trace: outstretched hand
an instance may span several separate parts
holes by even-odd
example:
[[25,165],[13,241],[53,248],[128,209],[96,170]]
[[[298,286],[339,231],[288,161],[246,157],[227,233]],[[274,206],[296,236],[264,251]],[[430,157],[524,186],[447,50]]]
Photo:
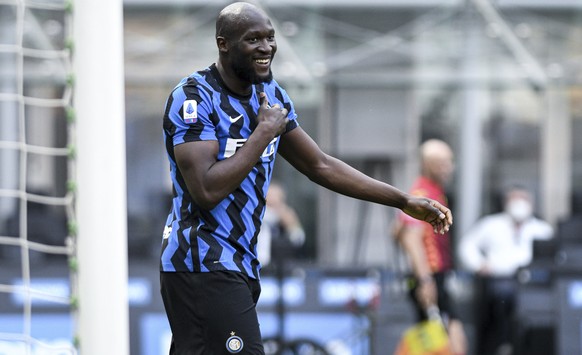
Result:
[[428,198],[411,196],[408,201],[406,206],[401,210],[405,213],[414,218],[430,223],[436,233],[444,234],[449,231],[450,227],[453,223],[453,219],[451,211],[440,203],[434,200]]

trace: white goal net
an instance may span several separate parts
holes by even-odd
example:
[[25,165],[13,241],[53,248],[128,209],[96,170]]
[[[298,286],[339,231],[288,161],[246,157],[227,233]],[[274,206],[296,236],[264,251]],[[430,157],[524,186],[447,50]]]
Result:
[[74,81],[72,70],[72,38],[71,34],[72,4],[66,0],[0,0],[0,269],[0,354],[76,354],[76,291],[75,144],[75,112],[71,104]]

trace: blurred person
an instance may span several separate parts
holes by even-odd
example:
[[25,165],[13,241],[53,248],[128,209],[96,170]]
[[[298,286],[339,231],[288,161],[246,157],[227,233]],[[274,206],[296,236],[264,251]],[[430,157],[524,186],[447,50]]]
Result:
[[483,355],[494,354],[511,354],[511,321],[513,316],[517,286],[515,278],[517,270],[531,263],[533,256],[533,240],[550,240],[553,236],[553,227],[548,223],[533,216],[534,199],[532,195],[526,188],[517,185],[509,188],[504,194],[504,211],[481,218],[462,238],[459,245],[459,258],[466,267],[477,275],[476,286],[477,302],[476,306],[477,312],[478,353]]
[[295,210],[287,202],[287,195],[283,186],[276,181],[271,181],[266,196],[266,206],[261,228],[257,240],[257,256],[262,268],[269,270],[276,279],[278,288],[278,295],[275,310],[277,314],[277,341],[284,341],[286,310],[284,298],[284,288],[285,274],[288,262],[298,256],[299,249],[305,241],[305,232]]
[[258,258],[263,268],[271,263],[272,258],[289,258],[295,256],[296,252],[305,243],[305,233],[300,220],[296,212],[291,206],[287,204],[287,193],[281,184],[275,181],[271,181],[266,197],[266,207],[262,225],[257,242],[257,248]]
[[277,49],[274,28],[265,12],[250,3],[238,2],[227,6],[219,13],[216,23],[217,62],[183,79],[170,94],[166,103],[163,124],[165,143],[173,187],[173,204],[163,232],[160,271],[161,293],[172,333],[171,354],[264,354],[256,308],[260,291],[259,274],[261,265],[257,257],[256,245],[265,209],[265,196],[268,190],[277,152],[300,172],[319,185],[347,196],[398,208],[408,215],[430,223],[437,232],[446,233],[453,221],[450,210],[435,200],[408,194],[386,183],[372,179],[341,161],[324,153],[299,125],[293,104],[286,92],[273,78],[271,64]]
[[[453,262],[450,237],[448,232],[443,235],[436,233],[430,225],[405,214],[400,214],[397,223],[395,235],[411,263],[413,276],[410,282],[410,295],[416,310],[417,321],[422,321],[428,319],[428,310],[437,305],[449,333],[449,340],[452,353],[458,355],[467,353],[467,341],[463,325],[455,311],[451,302],[449,294],[445,286],[445,280],[447,273],[453,269]],[[431,139],[426,141],[420,146],[421,174],[413,184],[410,193],[415,196],[433,199],[445,206],[447,202],[444,187],[451,180],[454,170],[453,153],[448,144],[441,140]]]

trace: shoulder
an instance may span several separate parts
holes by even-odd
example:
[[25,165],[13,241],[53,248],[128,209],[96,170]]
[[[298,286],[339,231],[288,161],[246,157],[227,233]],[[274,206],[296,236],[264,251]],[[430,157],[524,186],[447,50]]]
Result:
[[509,216],[505,213],[499,212],[501,213],[496,213],[484,216],[476,223],[486,228],[489,227],[498,228],[501,226],[510,226],[512,222]]
[[188,98],[193,97],[197,97],[201,99],[210,97],[215,92],[220,92],[220,86],[214,84],[216,81],[210,69],[206,67],[206,69],[192,73],[192,74],[182,79],[179,84],[175,87],[174,91],[182,91]]
[[482,218],[482,221],[491,223],[495,222],[500,223],[509,222],[509,216],[506,215],[508,214],[502,213],[492,213],[494,214],[487,215]]
[[276,79],[272,79],[271,81],[263,83],[263,84],[266,88],[270,88],[273,89],[277,88],[284,91],[283,87],[280,85]]
[[274,79],[267,83],[264,83],[264,89],[265,91],[273,93],[281,102],[290,102],[291,100],[286,90]]
[[531,218],[529,222],[528,222],[531,227],[545,234],[552,234],[553,232],[553,228],[551,224],[541,219],[534,217],[535,218]]
[[494,214],[486,215],[477,220],[473,226],[470,230],[470,234],[477,234],[479,235],[484,234],[490,237],[495,237],[500,230],[506,230],[511,227],[511,222],[509,218],[506,214],[502,213],[496,213]]

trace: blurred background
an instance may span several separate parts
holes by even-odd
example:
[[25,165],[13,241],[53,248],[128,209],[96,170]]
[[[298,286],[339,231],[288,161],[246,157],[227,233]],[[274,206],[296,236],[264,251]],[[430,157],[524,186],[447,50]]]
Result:
[[[418,147],[425,139],[438,138],[450,144],[455,154],[456,173],[446,192],[456,220],[452,232],[454,244],[481,216],[501,210],[501,193],[508,184],[520,183],[535,193],[535,214],[555,226],[555,242],[535,254],[533,263],[520,274],[519,303],[515,316],[514,354],[582,354],[582,228],[582,82],[582,3],[578,0],[308,0],[264,0],[255,2],[268,12],[276,29],[278,49],[272,72],[293,99],[301,125],[323,149],[370,175],[407,191],[419,170]],[[395,210],[336,195],[315,185],[279,157],[274,176],[287,190],[289,204],[296,209],[305,230],[306,241],[286,264],[283,287],[285,302],[285,338],[309,337],[329,346],[337,354],[391,354],[403,331],[414,322],[402,283],[408,264],[391,236]],[[230,1],[172,0],[124,0],[125,97],[131,354],[166,354],[169,334],[158,291],[158,253],[171,191],[161,127],[165,99],[181,78],[214,62],[218,57],[213,33],[216,14]],[[29,151],[25,153],[10,144],[21,140],[22,116],[27,122],[24,135],[29,145],[67,148],[67,108],[29,105],[20,113],[16,94],[18,56],[10,51],[18,34],[16,1],[0,1],[0,191],[0,236],[18,237],[21,210],[17,195],[6,192],[22,186],[20,154],[27,154],[26,192],[56,198],[67,194],[67,154],[49,157]],[[66,20],[61,1],[42,0],[48,8],[31,6],[24,15],[24,47],[47,51],[66,48]],[[31,55],[23,61],[23,95],[49,100],[62,97],[67,89],[66,68],[59,57]],[[49,245],[62,244],[67,231],[65,207],[43,203],[28,202],[28,238]],[[475,341],[473,275],[459,266],[451,287],[473,348]],[[265,268],[260,309],[265,337],[278,335],[280,308],[277,304],[280,284],[271,269]],[[66,257],[31,254],[32,276],[66,293]],[[38,304],[40,337],[67,337],[66,306]],[[18,282],[21,264],[20,245],[2,245],[2,283]],[[0,331],[13,332],[21,306],[16,296],[5,293],[1,302]],[[61,335],[41,330],[44,315],[64,321]]]

